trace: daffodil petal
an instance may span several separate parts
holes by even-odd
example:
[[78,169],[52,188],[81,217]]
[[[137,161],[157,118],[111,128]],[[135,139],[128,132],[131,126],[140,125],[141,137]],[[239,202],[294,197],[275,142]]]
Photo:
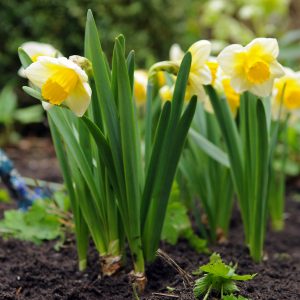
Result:
[[184,53],[181,48],[178,44],[173,44],[170,49],[170,51],[169,56],[171,61],[181,61],[183,59]]
[[43,84],[47,81],[48,78],[54,74],[57,70],[58,69],[53,68],[49,68],[45,62],[41,61],[38,60],[37,62],[33,63],[27,67],[24,71],[26,77],[36,86],[40,88],[41,88]]
[[229,46],[228,46],[218,55],[217,60],[220,66],[224,73],[230,76],[232,76],[234,74],[235,70],[236,62],[235,63],[236,54],[244,52],[244,47],[238,44],[234,44]]
[[269,80],[262,84],[250,86],[252,87],[249,90],[249,91],[258,96],[263,97],[269,96],[271,94],[274,80],[272,79]]
[[285,75],[285,71],[283,67],[276,61],[275,61],[270,64],[270,71],[272,74],[274,78],[280,77],[284,75]]
[[70,108],[70,109],[76,116],[81,117],[83,116],[87,109],[90,103],[91,95],[91,89],[88,83],[84,83],[82,84],[78,84],[70,95],[64,102],[65,105]]
[[264,52],[271,55],[276,59],[279,54],[279,49],[277,40],[273,38],[256,38],[245,47],[246,50],[248,50],[252,48],[254,46],[258,45],[258,46],[263,48]]
[[45,108],[43,109],[47,111],[47,110],[51,109],[54,105],[48,102],[44,101],[42,101],[42,107]]
[[237,76],[235,76],[231,78],[231,82],[230,82],[232,87],[237,93],[241,93],[245,91],[250,89],[251,85],[249,83],[245,78]]
[[191,69],[196,69],[203,66],[203,65],[207,60],[209,56],[211,49],[211,44],[209,41],[205,40],[200,40],[192,45],[189,49],[188,51],[191,53],[192,57],[192,65]]
[[35,42],[27,42],[23,44],[22,43],[21,47],[30,57],[37,56],[35,55],[44,56],[49,56],[54,57],[57,52],[58,54],[58,50],[55,49],[52,45],[43,43]]

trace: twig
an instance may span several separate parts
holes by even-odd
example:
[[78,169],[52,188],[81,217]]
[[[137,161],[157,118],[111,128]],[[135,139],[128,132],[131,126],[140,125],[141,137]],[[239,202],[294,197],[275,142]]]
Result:
[[192,286],[193,281],[192,276],[182,269],[169,255],[160,249],[158,249],[157,252],[157,256],[161,258],[168,264],[176,270],[182,278],[185,285],[190,286]]
[[180,297],[177,295],[175,295],[164,293],[153,292],[152,295],[157,296],[161,296],[165,297],[174,298],[178,299]]

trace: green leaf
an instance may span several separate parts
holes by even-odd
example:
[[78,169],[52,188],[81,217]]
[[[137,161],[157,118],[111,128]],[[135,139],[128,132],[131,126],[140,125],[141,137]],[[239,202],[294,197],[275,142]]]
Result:
[[195,131],[192,127],[189,131],[189,135],[198,147],[208,155],[215,160],[224,166],[229,168],[230,167],[230,163],[228,157],[228,156],[223,150],[216,146],[203,136]]

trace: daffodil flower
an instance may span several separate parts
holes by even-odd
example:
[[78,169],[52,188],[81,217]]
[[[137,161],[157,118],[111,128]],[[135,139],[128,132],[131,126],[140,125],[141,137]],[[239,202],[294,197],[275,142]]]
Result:
[[[194,95],[198,96],[199,100],[203,100],[206,95],[203,86],[211,83],[212,77],[209,66],[205,63],[208,60],[211,49],[211,45],[209,41],[204,40],[200,40],[192,45],[188,50],[191,54],[192,58],[191,66],[186,91],[186,99]],[[166,61],[160,62],[152,66],[149,72],[150,79],[151,78],[160,71],[164,71],[172,74],[176,76],[178,72],[182,58],[180,52],[177,48],[178,53],[173,55],[174,61]]]
[[199,100],[203,99],[206,95],[204,90],[203,85],[211,84],[212,80],[212,74],[209,67],[206,63],[209,57],[211,49],[211,45],[209,41],[204,40],[200,40],[192,45],[188,50],[192,56],[192,60],[190,72],[188,81],[187,92],[191,95],[197,95]]
[[79,117],[83,116],[89,105],[91,97],[91,89],[88,83],[88,77],[84,70],[79,67],[78,65],[64,57],[54,58],[50,57],[40,56],[37,60],[25,69],[25,74],[32,84],[41,89],[42,98],[48,103],[43,105],[45,109],[49,109],[53,105],[60,105],[62,104],[68,107]]
[[231,77],[231,85],[237,93],[241,93],[247,90],[258,96],[264,97],[271,94],[272,89],[275,78],[279,78],[284,75],[283,67],[278,63],[277,59],[279,52],[278,44],[276,39],[268,38],[259,38],[255,39],[245,47],[237,44],[231,45],[225,48],[219,55],[217,59],[221,68],[225,74]]
[[273,97],[274,104],[279,107],[282,100],[282,105],[286,110],[291,111],[296,109],[300,109],[300,72],[295,72],[289,68],[284,68],[286,75],[281,78],[276,80],[274,85],[272,97]]
[[[51,45],[43,43],[35,42],[31,41],[33,42],[27,42],[22,44],[21,47],[27,54],[31,59],[34,62],[36,62],[39,56],[45,56],[54,57],[61,56],[61,53]],[[24,77],[26,77],[24,70],[24,68],[20,68],[18,72],[19,76]]]
[[143,70],[136,70],[134,73],[134,97],[138,105],[143,105],[146,101],[147,86],[148,78],[147,72]]

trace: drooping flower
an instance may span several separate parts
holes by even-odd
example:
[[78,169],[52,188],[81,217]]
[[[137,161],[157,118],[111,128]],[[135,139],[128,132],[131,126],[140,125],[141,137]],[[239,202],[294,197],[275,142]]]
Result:
[[273,99],[274,103],[278,108],[281,104],[281,100],[283,106],[286,110],[291,111],[296,109],[300,109],[300,72],[295,72],[291,69],[287,68],[284,68],[286,76],[276,80],[274,85],[273,92]]
[[144,104],[146,101],[147,86],[148,78],[147,72],[143,70],[136,70],[134,73],[134,97],[136,101],[137,104],[140,105]]
[[282,77],[284,73],[283,67],[279,63],[277,59],[279,52],[278,44],[276,39],[268,38],[256,38],[245,47],[236,44],[226,47],[219,55],[217,59],[224,73],[230,77],[231,77],[231,85],[236,92],[241,93],[247,90],[258,96],[264,97],[270,95],[273,87],[274,79]]
[[[209,67],[206,63],[209,57],[211,46],[210,42],[205,40],[201,40],[193,44],[188,50],[191,54],[192,58],[189,76],[187,84],[186,92],[186,96],[185,98],[189,100],[191,96],[196,95],[200,101],[206,96],[203,86],[211,83],[212,77]],[[149,72],[149,78],[155,77],[158,72],[164,71],[177,76],[182,59],[181,58],[181,53],[180,56],[177,52],[176,56],[174,53],[174,61],[166,61],[160,62],[152,66]]]
[[[39,56],[43,56],[54,57],[61,56],[60,52],[51,45],[49,44],[36,42],[30,41],[32,42],[27,42],[22,44],[21,47],[27,54],[31,59],[34,62],[36,62]],[[19,76],[24,77],[26,77],[25,73],[23,68],[20,68],[18,72]]]
[[63,104],[68,107],[79,117],[83,116],[89,105],[91,97],[91,89],[88,83],[88,77],[84,70],[80,68],[77,64],[64,57],[55,58],[51,57],[39,56],[37,61],[33,63],[24,70],[26,76],[30,81],[34,85],[41,89],[41,95],[48,105],[43,105],[47,110],[53,105],[59,105]]

